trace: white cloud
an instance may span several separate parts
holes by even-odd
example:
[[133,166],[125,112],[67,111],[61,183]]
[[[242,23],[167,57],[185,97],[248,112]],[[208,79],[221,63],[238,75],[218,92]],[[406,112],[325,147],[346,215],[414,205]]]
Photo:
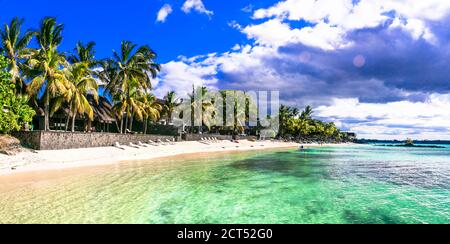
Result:
[[404,101],[385,103],[361,103],[357,98],[349,99],[333,99],[333,104],[329,106],[322,106],[317,108],[315,115],[327,118],[334,118],[336,122],[349,129],[358,133],[360,138],[389,139],[403,139],[410,137],[417,139],[428,139],[433,138],[446,139],[450,139],[450,94],[431,94],[425,102],[416,102]]
[[[353,30],[359,29],[376,27],[384,23],[394,15],[396,19],[393,24],[393,27],[399,27],[403,30],[410,33],[416,39],[422,38],[434,44],[436,41],[435,37],[427,25],[427,21],[434,21],[439,20],[446,16],[450,13],[450,1],[434,0],[427,1],[417,0],[361,0],[354,4],[352,0],[286,0],[280,2],[269,8],[256,10],[253,15],[254,19],[270,19],[259,25],[263,27],[271,26],[271,31],[282,32],[284,37],[289,36],[295,40],[306,45],[323,48],[327,50],[348,47],[345,37],[346,33]],[[273,26],[273,21],[277,21],[281,23],[283,20],[294,21],[298,21],[302,20],[312,24],[310,26],[299,29],[302,30],[306,29],[301,37],[298,37],[298,29],[289,27],[289,24],[285,23],[277,26]],[[261,37],[261,43],[267,35],[260,33],[252,37]],[[277,45],[280,40],[274,39],[272,45]],[[257,26],[254,25],[248,27],[256,30]],[[398,22],[399,18],[404,19],[404,23]]]
[[208,56],[204,60],[197,62],[200,57],[196,57],[193,59],[185,59],[178,61],[172,61],[163,65],[162,66],[162,71],[159,76],[159,83],[155,92],[158,97],[162,97],[169,91],[175,91],[180,96],[184,96],[192,91],[192,84],[196,87],[201,86],[206,86],[212,88],[216,86],[218,80],[215,76],[217,73],[217,66],[210,60],[214,60],[214,55]]
[[431,43],[436,44],[437,40],[435,36],[422,20],[417,19],[413,19],[403,20],[399,18],[395,18],[393,22],[390,27],[391,28],[393,29],[398,28],[402,29],[407,32],[411,35],[413,39],[417,40],[421,38],[425,39],[426,40]]
[[157,12],[157,17],[156,21],[164,23],[169,15],[171,14],[173,10],[171,6],[172,5],[166,4],[159,10],[158,14]]
[[318,23],[313,27],[306,27],[299,29],[291,28],[289,24],[283,22],[279,19],[272,19],[258,25],[250,25],[242,29],[242,32],[246,34],[248,38],[255,39],[256,43],[263,45],[278,47],[290,43],[302,43],[309,46],[320,48],[324,50],[332,50],[350,45],[350,43],[343,40],[343,33],[344,34],[340,28],[330,26],[330,25],[323,22]]
[[207,10],[202,0],[186,0],[183,5],[182,7],[182,11],[186,13],[190,13],[193,10],[197,11],[197,12],[205,14],[209,16],[213,15],[214,14],[213,11]]
[[254,5],[252,4],[250,4],[246,6],[241,9],[241,11],[245,12],[246,13],[251,13],[253,11],[254,7]]

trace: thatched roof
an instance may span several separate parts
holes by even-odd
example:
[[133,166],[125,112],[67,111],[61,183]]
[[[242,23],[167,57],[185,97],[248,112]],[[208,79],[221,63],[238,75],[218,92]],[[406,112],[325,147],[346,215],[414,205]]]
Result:
[[106,98],[102,96],[99,97],[98,103],[96,103],[92,96],[88,96],[89,103],[90,103],[94,111],[94,120],[97,121],[104,123],[111,123],[116,121],[116,119],[112,110],[112,106]]

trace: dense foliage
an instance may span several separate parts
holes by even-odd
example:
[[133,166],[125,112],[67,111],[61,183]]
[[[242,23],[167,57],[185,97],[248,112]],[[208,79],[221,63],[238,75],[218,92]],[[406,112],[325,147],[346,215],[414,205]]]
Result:
[[304,111],[301,112],[296,108],[281,105],[279,114],[280,118],[280,124],[279,137],[287,139],[291,139],[307,141],[333,142],[340,141],[348,141],[347,134],[340,131],[333,122],[325,122],[312,118],[313,110],[310,106],[307,106]]
[[11,74],[5,70],[8,68],[8,61],[4,56],[0,56],[0,134],[5,134],[15,130],[19,130],[24,124],[31,122],[33,117],[35,114],[34,110],[28,105],[28,99],[24,96],[16,95],[16,85],[11,82]]

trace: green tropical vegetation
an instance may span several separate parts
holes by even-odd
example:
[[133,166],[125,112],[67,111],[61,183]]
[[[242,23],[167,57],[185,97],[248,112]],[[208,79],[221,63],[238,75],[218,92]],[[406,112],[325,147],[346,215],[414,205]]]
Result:
[[25,96],[16,94],[16,84],[11,82],[12,76],[7,70],[8,67],[11,62],[7,60],[4,56],[0,55],[0,134],[6,134],[14,130],[18,130],[32,121],[32,119],[35,114],[34,110],[28,105],[28,98]]
[[[110,109],[118,133],[133,133],[137,124],[142,133],[147,133],[149,125],[164,119],[167,124],[172,124],[172,119],[175,109],[182,104],[183,99],[179,98],[175,92],[171,91],[161,100],[154,96],[152,82],[161,70],[161,66],[156,62],[157,54],[147,45],[140,46],[129,41],[122,41],[119,51],[113,50],[111,57],[99,60],[95,57],[95,42],[78,42],[73,50],[68,53],[60,52],[59,47],[63,40],[64,25],[58,22],[56,18],[48,17],[43,19],[36,30],[22,30],[23,19],[15,18],[9,23],[5,24],[0,32],[2,40],[0,47],[2,53],[2,96],[10,96],[2,100],[2,105],[12,109],[3,109],[1,133],[20,129],[23,125],[29,123],[36,114],[44,117],[43,130],[50,130],[53,125],[49,121],[56,115],[64,119],[65,131],[89,131],[99,109],[98,104],[106,99],[111,105]],[[188,126],[188,130],[193,133],[210,132],[239,135],[244,133],[257,134],[262,127],[258,120],[257,125],[249,126],[250,117],[256,116],[257,110],[249,95],[243,91],[227,90],[211,93],[205,86],[197,89],[193,86],[193,90],[187,99],[190,100],[192,124]],[[297,108],[281,105],[279,113],[279,138],[301,140],[346,140],[346,134],[340,132],[333,123],[327,123],[312,118],[313,110],[309,105],[302,112]],[[232,105],[233,121],[223,115],[223,126],[214,126],[214,122],[218,119],[219,112],[225,114],[228,93],[236,97]],[[194,108],[201,108],[201,127],[194,123]],[[222,102],[224,111],[216,111],[218,101]],[[244,94],[244,101],[237,101],[237,93]],[[199,101],[195,97],[207,98]],[[81,120],[84,126],[77,126]],[[11,120],[16,122],[5,122]]]
[[305,141],[318,141],[322,142],[331,141],[349,141],[350,139],[347,133],[342,133],[333,122],[324,122],[312,118],[313,110],[311,106],[307,106],[301,113],[297,108],[281,105],[279,114],[280,120],[280,125],[278,137],[287,139],[291,139]]

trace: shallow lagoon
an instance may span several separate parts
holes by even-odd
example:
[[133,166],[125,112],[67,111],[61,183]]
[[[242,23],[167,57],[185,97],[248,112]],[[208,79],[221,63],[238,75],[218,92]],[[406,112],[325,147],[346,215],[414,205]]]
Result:
[[58,172],[56,177],[39,174],[27,176],[27,180],[15,181],[0,187],[0,223],[15,223],[450,223],[450,148],[439,149],[409,148],[390,148],[365,145],[367,146],[329,147],[310,149],[304,152],[293,150],[275,150],[214,155],[125,163],[118,166],[87,168],[71,173]]

